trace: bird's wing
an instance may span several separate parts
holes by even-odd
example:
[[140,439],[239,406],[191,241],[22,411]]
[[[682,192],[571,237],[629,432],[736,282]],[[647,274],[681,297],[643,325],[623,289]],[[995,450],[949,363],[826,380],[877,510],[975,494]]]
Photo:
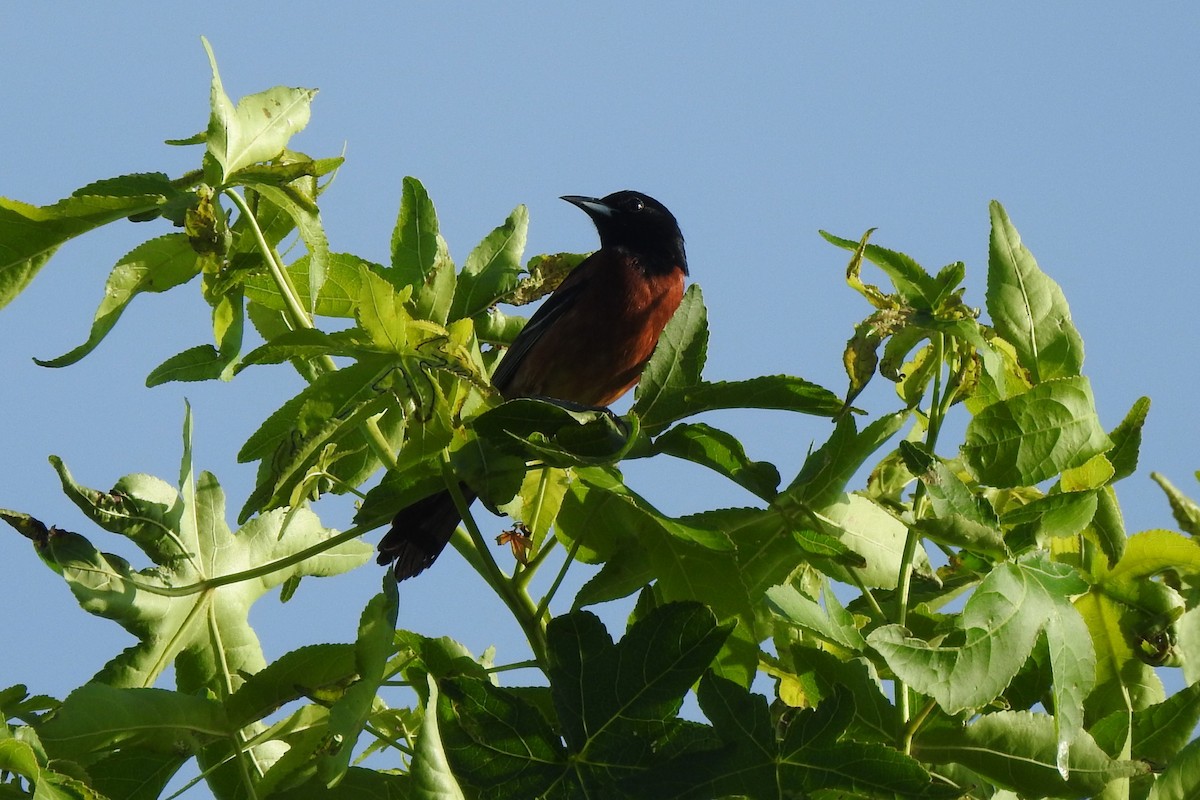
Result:
[[595,253],[578,265],[536,311],[510,346],[493,373],[492,382],[506,397],[509,386],[519,370],[527,354],[546,332],[554,326],[555,322],[574,306],[578,298],[584,292],[592,271]]

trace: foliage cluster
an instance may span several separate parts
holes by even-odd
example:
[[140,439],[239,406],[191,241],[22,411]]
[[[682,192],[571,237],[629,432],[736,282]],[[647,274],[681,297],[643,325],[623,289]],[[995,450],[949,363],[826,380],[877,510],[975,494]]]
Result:
[[[213,64],[210,121],[204,133],[169,144],[203,146],[202,167],[179,178],[143,173],[96,182],[47,207],[0,199],[0,307],[20,293],[64,241],[120,220],[174,224],[116,261],[86,342],[43,365],[62,368],[90,354],[137,296],[197,283],[212,312],[214,342],[188,349],[151,370],[146,383],[234,378],[241,370],[288,362],[307,382],[244,443],[238,458],[258,464],[258,480],[230,529],[218,479],[192,468],[189,408],[178,483],[134,473],[104,492],[78,484],[60,458],[51,458],[65,492],[94,527],[132,542],[150,564],[139,569],[81,536],[14,509],[0,512],[91,613],[114,620],[138,639],[62,701],[32,694],[22,684],[0,691],[0,797],[156,799],[187,761],[216,798],[941,797],[1184,798],[1200,792],[1200,745],[1189,742],[1200,715],[1199,508],[1162,479],[1181,529],[1126,534],[1114,484],[1134,472],[1149,402],[1141,398],[1111,431],[1101,426],[1083,365],[1083,347],[1060,288],[1039,269],[1002,207],[992,204],[985,324],[962,300],[966,268],[958,262],[932,274],[904,255],[861,240],[825,237],[850,253],[847,281],[871,306],[842,354],[851,387],[844,398],[793,375],[714,383],[703,378],[708,330],[700,289],[693,285],[664,335],[623,420],[531,399],[502,402],[487,379],[491,365],[524,321],[498,309],[543,297],[581,257],[565,253],[523,260],[528,215],[519,207],[455,267],[423,186],[406,178],[387,265],[330,249],[316,202],[341,159],[314,159],[287,147],[308,120],[313,91],[278,87],[232,103]],[[247,612],[271,588],[288,598],[303,577],[338,574],[371,560],[362,536],[413,499],[460,480],[520,524],[501,559],[468,513],[453,543],[523,628],[533,660],[499,665],[451,640],[396,629],[397,589],[390,577],[364,610],[353,643],[312,643],[267,664]],[[746,488],[761,505],[668,517],[622,481],[622,459],[686,458]],[[763,408],[831,417],[831,432],[786,484],[774,464],[753,460],[734,436],[693,416],[725,408]],[[310,504],[326,492],[360,494],[354,527],[339,532],[324,526]],[[899,410],[869,418],[852,403],[875,374],[895,382]],[[566,614],[549,619],[549,605],[573,562],[599,565]],[[627,629],[614,636],[586,606],[637,595]],[[1181,666],[1186,688],[1168,696],[1155,668]],[[967,416],[962,442],[944,442],[944,422],[953,413]],[[540,569],[556,570],[547,594],[534,599],[530,581]],[[886,290],[863,281],[868,262],[891,282]],[[243,354],[246,319],[265,343]],[[705,722],[679,714],[692,690]],[[505,680],[513,667],[539,672],[523,686]],[[772,698],[751,689],[762,674],[773,680]],[[174,664],[175,688],[156,685]],[[304,252],[285,264],[285,244]]]

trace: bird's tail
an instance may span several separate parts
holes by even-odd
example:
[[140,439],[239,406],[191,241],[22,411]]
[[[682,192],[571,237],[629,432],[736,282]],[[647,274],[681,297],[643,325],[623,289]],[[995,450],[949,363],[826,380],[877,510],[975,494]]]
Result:
[[[432,564],[448,543],[461,519],[449,491],[442,491],[418,501],[401,510],[394,519],[391,527],[379,543],[377,562],[381,564],[395,563],[393,567],[397,580],[403,580],[418,575]],[[459,484],[469,505],[475,498],[475,494],[465,485]]]

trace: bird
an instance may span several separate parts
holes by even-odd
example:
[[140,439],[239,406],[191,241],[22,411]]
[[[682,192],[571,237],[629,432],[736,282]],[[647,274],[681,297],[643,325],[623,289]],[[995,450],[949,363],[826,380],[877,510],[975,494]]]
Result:
[[[531,397],[555,400],[577,407],[606,408],[636,385],[666,325],[682,301],[688,268],[683,235],[675,217],[662,203],[639,191],[621,190],[600,198],[572,195],[561,197],[589,215],[599,236],[600,247],[577,266],[535,312],[498,362],[491,381],[504,399]],[[449,492],[444,490],[414,502],[399,512],[378,546],[378,564],[391,564],[398,581],[416,576],[433,564],[462,520]],[[462,485],[468,505],[476,495]]]

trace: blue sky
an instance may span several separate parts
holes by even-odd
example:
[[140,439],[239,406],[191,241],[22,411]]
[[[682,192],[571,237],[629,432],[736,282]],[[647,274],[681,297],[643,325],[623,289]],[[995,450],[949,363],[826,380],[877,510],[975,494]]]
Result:
[[[715,381],[785,371],[842,391],[841,348],[867,309],[843,281],[845,256],[818,237],[818,228],[854,238],[876,226],[875,242],[907,253],[932,270],[958,259],[968,264],[968,303],[983,305],[990,198],[1001,200],[1042,267],[1062,285],[1087,346],[1087,364],[1105,427],[1113,427],[1140,394],[1153,399],[1139,473],[1118,486],[1129,531],[1172,526],[1167,504],[1147,474],[1158,469],[1197,497],[1200,437],[1193,410],[1200,383],[1195,297],[1200,296],[1195,240],[1200,179],[1200,7],[1180,2],[1131,7],[1108,4],[702,4],[392,4],[387,10],[355,4],[211,4],[5,4],[0,10],[0,48],[7,68],[0,84],[0,195],[46,204],[95,179],[148,169],[177,174],[196,165],[199,152],[161,144],[202,130],[207,119],[209,71],[199,36],[211,40],[227,90],[234,98],[280,84],[319,88],[310,125],[293,143],[315,157],[346,152],[347,162],[322,202],[332,248],[384,261],[404,175],[420,177],[437,204],[445,237],[457,262],[520,202],[531,210],[528,254],[593,249],[591,224],[558,196],[638,188],[665,202],[682,222],[694,280],[703,286],[712,331],[706,375]],[[230,384],[143,386],[146,373],[168,356],[210,338],[207,316],[193,290],[139,299],[99,350],[75,367],[47,371],[30,360],[60,355],[84,340],[111,263],[152,231],[128,224],[67,245],[19,300],[0,312],[0,417],[3,423],[0,504],[89,535],[96,533],[61,493],[46,456],[61,455],[82,483],[105,489],[126,472],[177,476],[184,397],[194,406],[197,466],[216,473],[237,509],[253,485],[253,467],[235,464],[235,451],[262,419],[300,386],[284,368],[249,370]],[[85,615],[22,538],[0,530],[0,583],[7,599],[0,686],[23,680],[35,691],[62,696],[132,640],[109,622]],[[497,643],[502,662],[522,657],[519,632],[490,597],[472,592],[472,573],[450,552],[431,572],[401,590],[400,625],[428,634],[457,636],[475,652]],[[350,641],[363,604],[379,587],[379,572],[369,567],[335,579],[306,582],[288,608],[266,598],[253,615],[269,659],[309,641]],[[829,430],[828,422],[785,414],[715,414],[711,421],[742,436],[752,456],[777,462],[786,479]],[[628,468],[629,483],[668,512],[682,513],[752,500],[713,477],[662,459]],[[881,413],[898,405],[887,387],[875,387],[859,403]],[[322,513],[326,526],[347,527],[351,510],[335,504]]]

